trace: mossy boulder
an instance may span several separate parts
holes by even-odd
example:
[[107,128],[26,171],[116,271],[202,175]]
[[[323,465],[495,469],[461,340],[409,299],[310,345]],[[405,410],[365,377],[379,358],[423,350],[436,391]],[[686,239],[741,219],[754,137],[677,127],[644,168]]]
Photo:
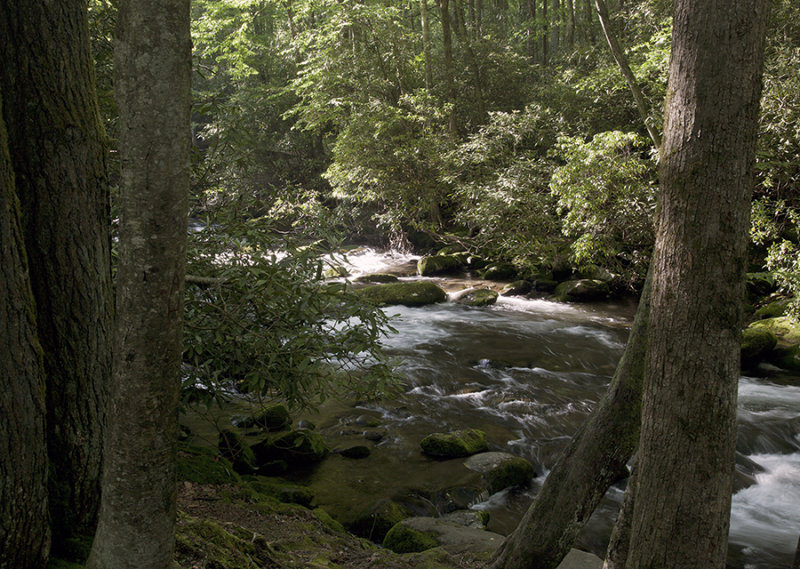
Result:
[[778,347],[788,347],[800,344],[800,324],[786,316],[762,319],[751,324],[747,329],[765,329],[774,333],[777,338],[778,343]]
[[349,276],[349,271],[345,267],[341,266],[333,266],[326,269],[323,273],[323,277],[327,279],[340,278]]
[[220,432],[218,436],[218,450],[220,455],[230,461],[235,471],[240,474],[250,474],[256,471],[256,462],[254,453],[242,435],[230,429],[227,429]]
[[434,536],[414,529],[400,522],[391,528],[383,540],[383,546],[388,549],[397,553],[415,553],[425,551],[436,547],[439,545]]
[[445,459],[465,457],[488,450],[485,432],[475,429],[467,429],[446,433],[434,433],[427,436],[420,443],[423,453],[427,456],[438,459]]
[[487,306],[496,303],[498,296],[497,292],[488,288],[476,288],[465,292],[458,296],[455,300],[456,303],[468,306],[477,307]]
[[410,281],[375,285],[358,290],[357,294],[378,305],[402,305],[414,307],[443,302],[446,298],[446,292],[433,283],[425,281]]
[[292,467],[301,467],[313,465],[323,460],[329,454],[329,448],[320,434],[308,429],[297,429],[270,436],[252,447],[258,466],[277,461],[283,461]]
[[502,296],[519,296],[527,294],[533,289],[533,282],[526,280],[518,280],[507,284],[501,291]]
[[381,502],[363,514],[356,517],[352,522],[347,525],[348,530],[358,536],[372,541],[376,543],[382,543],[390,529],[409,515],[407,510],[399,504],[389,500]]
[[773,352],[772,361],[781,368],[792,371],[800,371],[800,345],[796,345],[788,347],[779,348]]
[[353,459],[361,459],[369,457],[371,454],[371,450],[368,446],[364,445],[357,445],[349,447],[340,450],[339,453],[342,457]]
[[789,304],[789,299],[779,299],[781,300],[776,300],[765,305],[756,310],[754,314],[754,319],[759,320],[784,316],[786,314]]
[[384,273],[376,273],[374,274],[362,275],[353,280],[356,282],[363,283],[392,283],[400,281],[396,275]]
[[180,444],[177,456],[177,477],[179,481],[185,481],[203,484],[215,484],[238,483],[241,479],[234,469],[230,461],[220,456],[211,449],[183,444]]
[[286,406],[282,404],[268,405],[252,416],[239,420],[234,424],[241,429],[251,429],[255,428],[262,429],[273,432],[288,430],[292,423],[292,419]]
[[594,279],[579,279],[560,283],[556,288],[554,292],[554,296],[561,301],[576,302],[588,302],[606,299],[609,295],[610,291],[608,284],[600,280]]
[[747,366],[754,365],[767,358],[777,343],[777,336],[770,330],[763,328],[748,328],[743,331],[741,341],[741,357],[743,365]]
[[464,268],[464,257],[460,255],[438,254],[436,255],[423,257],[418,261],[417,268],[417,273],[421,276],[428,276],[440,274],[444,274],[458,272]]
[[479,273],[481,277],[487,280],[511,280],[517,277],[518,271],[514,265],[507,263],[498,263],[496,264],[491,264],[481,271]]
[[526,459],[504,452],[485,452],[469,457],[464,464],[467,468],[481,474],[483,479],[490,494],[498,492],[506,488],[515,487],[528,487],[536,474],[534,466]]

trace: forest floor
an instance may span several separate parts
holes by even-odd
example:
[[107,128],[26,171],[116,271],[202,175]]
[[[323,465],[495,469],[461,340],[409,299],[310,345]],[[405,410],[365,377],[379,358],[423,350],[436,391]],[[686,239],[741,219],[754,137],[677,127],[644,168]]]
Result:
[[452,554],[440,548],[420,553],[397,554],[346,532],[324,513],[257,495],[236,484],[217,485],[180,482],[179,487],[178,508],[179,512],[175,563],[182,569],[286,569],[295,568],[364,569],[378,567],[389,569],[476,569],[484,566],[488,554]]

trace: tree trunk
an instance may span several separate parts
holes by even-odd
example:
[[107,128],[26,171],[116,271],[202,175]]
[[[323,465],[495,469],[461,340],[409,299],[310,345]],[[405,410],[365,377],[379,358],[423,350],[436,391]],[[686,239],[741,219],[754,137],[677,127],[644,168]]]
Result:
[[542,0],[542,7],[542,62],[543,66],[547,66],[549,63],[549,32],[548,9],[548,0]]
[[420,0],[421,18],[423,41],[424,64],[425,76],[425,85],[427,90],[430,91],[433,86],[433,80],[431,58],[431,42],[430,29],[427,0]]
[[726,559],[736,433],[736,401],[740,356],[739,337],[743,319],[744,280],[763,52],[768,0],[675,1],[672,50],[664,138],[660,162],[661,199],[653,264],[653,285],[635,503],[631,525],[631,541],[626,568],[724,568]]
[[442,24],[444,64],[445,79],[448,101],[452,107],[449,114],[449,134],[454,137],[457,136],[457,131],[456,112],[455,105],[456,97],[453,66],[452,37],[449,12],[449,0],[439,0],[440,16]]
[[55,534],[55,546],[70,534],[93,534],[99,505],[103,429],[110,369],[112,306],[108,192],[105,167],[104,136],[97,108],[92,57],[90,53],[86,1],[66,0],[54,4],[0,0],[0,44],[4,58],[0,71],[10,150],[22,212],[23,229],[37,310],[38,332],[44,355],[47,384],[47,434],[50,468],[50,505]]
[[115,66],[115,87],[120,114],[121,138],[120,254],[117,281],[117,319],[113,380],[103,480],[103,494],[99,525],[87,567],[91,569],[163,569],[171,567],[174,545],[176,485],[177,407],[180,390],[180,365],[189,179],[191,45],[189,31],[189,0],[122,0],[119,5]]
[[610,486],[626,473],[626,465],[637,444],[640,419],[640,408],[645,355],[647,346],[647,332],[651,277],[648,277],[625,350],[606,394],[592,415],[576,434],[547,477],[542,488],[515,531],[503,543],[490,562],[490,569],[551,569],[557,567],[569,551],[581,530]]
[[14,177],[8,152],[6,131],[0,101],[0,244],[0,355],[0,430],[3,434],[3,442],[0,446],[0,563],[0,569],[40,569],[45,567],[50,545],[47,490],[48,475],[45,430],[44,370],[42,353],[37,336],[35,308],[21,229],[19,205],[14,186]]
[[[480,71],[464,22],[463,17],[457,18],[458,23],[456,27],[456,36],[464,49],[468,67],[469,67],[472,77],[476,100],[478,114],[482,119],[486,114],[483,91],[482,81]],[[462,14],[461,0],[454,0],[455,10],[457,14]]]

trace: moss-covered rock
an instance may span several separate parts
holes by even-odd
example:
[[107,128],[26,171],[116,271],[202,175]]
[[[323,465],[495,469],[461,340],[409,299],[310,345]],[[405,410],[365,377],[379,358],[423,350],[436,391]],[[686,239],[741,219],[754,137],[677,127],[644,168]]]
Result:
[[356,282],[365,283],[389,283],[398,282],[399,280],[397,276],[391,274],[381,273],[376,273],[374,274],[362,275],[353,280]]
[[607,298],[610,292],[608,284],[602,281],[595,279],[580,279],[560,283],[556,288],[553,295],[561,301],[576,302],[587,302],[601,300]]
[[334,531],[341,532],[345,532],[346,530],[343,525],[334,519],[325,509],[321,508],[313,508],[313,514],[328,528]]
[[349,271],[345,267],[341,266],[333,266],[326,269],[323,273],[323,277],[327,279],[347,277],[349,275]]
[[256,466],[255,457],[250,447],[241,434],[232,430],[227,429],[220,432],[218,436],[218,450],[220,455],[230,461],[235,471],[241,474],[250,474],[256,471]]
[[378,305],[403,305],[411,307],[421,306],[441,302],[447,298],[444,291],[432,282],[422,281],[411,281],[376,285],[371,286],[358,290],[357,294]]
[[743,331],[741,341],[741,357],[743,365],[747,366],[754,365],[768,357],[770,353],[775,347],[777,343],[777,337],[772,331],[764,328],[748,328]]
[[794,345],[794,346],[779,348],[773,352],[772,361],[781,368],[792,371],[800,371],[800,345]]
[[770,318],[775,318],[783,316],[786,314],[789,304],[789,299],[780,299],[769,303],[757,309],[754,314],[754,319],[758,320]]
[[417,268],[417,273],[421,276],[427,276],[458,272],[464,268],[464,259],[462,255],[438,254],[436,255],[423,257],[418,261]]
[[751,324],[748,329],[765,329],[774,333],[778,341],[778,347],[787,347],[800,344],[800,324],[796,323],[790,317],[784,316],[782,317],[768,318],[757,321]]
[[252,569],[252,567],[271,567],[275,566],[270,554],[272,549],[263,537],[229,524],[222,524],[209,520],[198,520],[185,515],[180,517],[176,530],[175,557],[181,567],[212,567],[216,569]]
[[530,462],[521,457],[513,457],[499,464],[499,465],[485,474],[489,492],[493,494],[507,488],[516,487],[526,487],[530,486],[531,480],[536,474],[534,468]]
[[397,553],[413,553],[420,552],[437,547],[438,543],[432,535],[419,531],[407,526],[400,522],[390,529],[383,541],[383,546],[388,549]]
[[258,413],[240,420],[236,422],[236,426],[245,429],[254,429],[252,428],[264,429],[271,432],[276,432],[286,430],[290,428],[292,420],[288,410],[286,406],[282,404],[276,404],[263,407]]
[[221,457],[212,450],[206,448],[181,444],[177,456],[177,474],[178,480],[204,484],[215,484],[238,483],[240,478],[233,468],[232,464],[226,459]]
[[365,445],[355,445],[355,446],[344,448],[338,452],[344,457],[352,459],[361,459],[369,457],[371,455],[371,451],[369,447]]
[[498,298],[498,293],[495,291],[488,288],[478,288],[476,289],[469,290],[458,296],[455,300],[456,303],[468,306],[477,307],[487,306],[495,303]]
[[518,271],[514,265],[506,263],[499,263],[495,264],[491,264],[479,272],[481,277],[488,280],[511,280],[517,277]]
[[394,501],[383,501],[372,508],[365,513],[355,518],[347,527],[348,530],[358,536],[372,541],[376,543],[382,543],[386,535],[392,527],[404,519],[408,518],[409,513],[404,507]]
[[310,466],[319,462],[325,458],[329,452],[329,448],[319,433],[306,429],[297,429],[270,436],[252,446],[256,461],[259,466],[276,461],[285,461],[289,466],[296,467]]
[[519,296],[527,294],[533,290],[533,282],[526,280],[518,280],[510,283],[501,289],[501,294],[505,296]]
[[468,429],[445,433],[434,433],[427,436],[421,441],[420,445],[424,454],[437,459],[446,459],[470,456],[487,450],[488,446],[484,432],[476,429]]

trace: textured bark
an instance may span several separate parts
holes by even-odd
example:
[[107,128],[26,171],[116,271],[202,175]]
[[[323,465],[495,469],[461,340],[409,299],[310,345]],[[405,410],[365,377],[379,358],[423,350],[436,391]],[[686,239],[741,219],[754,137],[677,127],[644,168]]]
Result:
[[768,0],[678,0],[675,4],[673,37],[664,138],[660,159],[661,200],[658,219],[649,332],[635,502],[631,525],[631,541],[626,568],[721,568],[725,566],[735,448],[737,386],[740,356],[739,337],[743,320],[742,307],[751,190]]
[[41,348],[37,338],[35,309],[20,224],[19,207],[7,145],[6,129],[0,113],[0,245],[0,376],[0,431],[3,435],[0,447],[0,569],[40,569],[46,565],[50,539],[47,510],[47,463],[45,430],[44,373]]
[[505,541],[492,558],[490,567],[494,569],[549,569],[557,567],[569,551],[578,535],[605,493],[624,471],[637,443],[640,420],[640,407],[646,348],[651,278],[648,277],[625,351],[606,394],[592,415],[576,434],[549,474],[542,488],[515,531]]
[[432,89],[433,85],[433,80],[431,60],[431,51],[432,51],[429,19],[428,12],[428,0],[420,0],[421,22],[423,41],[425,80],[425,85],[428,90]]
[[93,534],[98,509],[103,426],[110,367],[111,290],[108,191],[106,180],[104,137],[97,109],[85,0],[72,0],[50,3],[0,0],[0,47],[4,56],[0,72],[11,158],[16,177],[17,194],[21,202],[23,230],[37,310],[38,329],[47,375],[47,435],[51,473],[50,504],[56,541],[71,533]]
[[112,391],[106,442],[102,501],[99,525],[87,567],[94,569],[163,569],[171,566],[174,544],[176,485],[177,407],[180,390],[180,365],[189,181],[191,43],[189,33],[189,0],[122,0],[119,5],[115,58],[115,89],[120,115],[121,194],[120,199],[120,248],[117,281],[117,320]]
[[439,0],[439,6],[442,25],[444,66],[445,82],[447,91],[448,101],[452,107],[449,114],[449,132],[454,138],[457,134],[457,128],[455,104],[456,99],[455,84],[453,66],[452,35],[450,23],[449,6],[449,0]]

